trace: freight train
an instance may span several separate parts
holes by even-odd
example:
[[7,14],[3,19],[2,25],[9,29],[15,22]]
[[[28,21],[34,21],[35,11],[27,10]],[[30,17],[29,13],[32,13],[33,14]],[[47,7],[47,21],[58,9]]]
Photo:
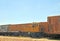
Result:
[[23,24],[15,24],[11,25],[13,24],[7,25],[0,25],[0,35],[7,36],[23,36],[36,37],[48,37],[52,38],[53,36],[53,38],[60,37],[60,16],[50,16],[46,19],[48,19],[47,22],[39,22],[35,23],[37,22]]

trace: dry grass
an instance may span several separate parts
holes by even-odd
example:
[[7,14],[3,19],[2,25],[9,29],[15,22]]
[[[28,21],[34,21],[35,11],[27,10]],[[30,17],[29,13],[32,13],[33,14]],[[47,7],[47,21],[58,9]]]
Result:
[[50,40],[46,38],[36,39],[37,38],[33,39],[35,38],[23,37],[12,37],[4,36],[0,36],[0,41],[60,41],[60,40]]

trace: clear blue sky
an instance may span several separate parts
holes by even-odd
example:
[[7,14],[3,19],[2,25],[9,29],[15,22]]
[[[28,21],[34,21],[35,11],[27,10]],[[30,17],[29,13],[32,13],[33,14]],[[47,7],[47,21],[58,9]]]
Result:
[[0,0],[0,24],[10,24],[19,23],[23,23],[36,22],[47,21],[47,17],[51,15],[60,15],[60,0]]

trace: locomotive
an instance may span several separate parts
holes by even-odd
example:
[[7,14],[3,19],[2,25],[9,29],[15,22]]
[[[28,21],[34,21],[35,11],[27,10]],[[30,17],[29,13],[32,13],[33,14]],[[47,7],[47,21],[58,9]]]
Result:
[[47,22],[36,22],[23,24],[15,24],[11,25],[13,24],[7,25],[0,25],[0,35],[7,36],[23,36],[36,37],[54,37],[52,38],[60,37],[60,16],[50,16],[46,19],[48,19]]

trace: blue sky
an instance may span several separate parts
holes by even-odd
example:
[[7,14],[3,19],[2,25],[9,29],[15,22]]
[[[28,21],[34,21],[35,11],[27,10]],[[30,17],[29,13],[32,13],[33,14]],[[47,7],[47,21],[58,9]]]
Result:
[[60,15],[60,0],[0,0],[0,24],[17,24],[15,23],[19,24],[17,23],[23,23],[36,22],[42,22],[47,21],[47,17],[53,15],[51,16],[56,15]]

